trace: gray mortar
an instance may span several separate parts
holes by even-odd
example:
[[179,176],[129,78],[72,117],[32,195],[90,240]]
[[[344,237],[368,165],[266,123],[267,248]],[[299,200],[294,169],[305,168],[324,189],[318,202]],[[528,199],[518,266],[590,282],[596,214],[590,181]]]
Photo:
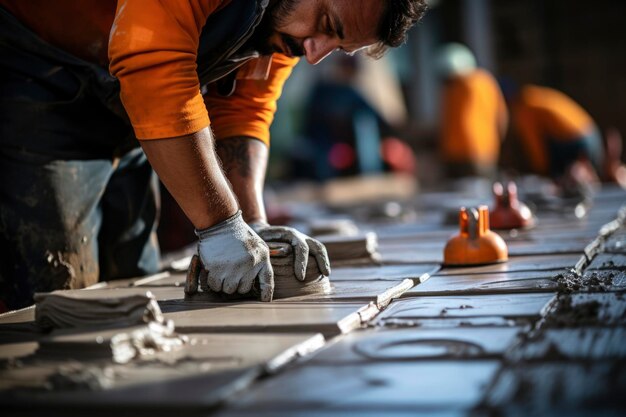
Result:
[[582,274],[577,274],[574,270],[557,275],[552,279],[557,283],[559,292],[568,294],[574,292],[603,292],[610,291],[613,285],[614,273],[610,272],[606,273],[593,272]]

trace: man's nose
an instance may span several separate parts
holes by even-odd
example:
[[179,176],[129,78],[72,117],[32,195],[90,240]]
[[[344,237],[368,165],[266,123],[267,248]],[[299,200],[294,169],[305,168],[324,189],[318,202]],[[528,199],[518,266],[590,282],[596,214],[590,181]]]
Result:
[[338,48],[338,44],[336,40],[330,37],[324,36],[319,37],[314,37],[306,38],[303,43],[303,46],[305,50],[305,57],[308,63],[312,65],[316,65]]

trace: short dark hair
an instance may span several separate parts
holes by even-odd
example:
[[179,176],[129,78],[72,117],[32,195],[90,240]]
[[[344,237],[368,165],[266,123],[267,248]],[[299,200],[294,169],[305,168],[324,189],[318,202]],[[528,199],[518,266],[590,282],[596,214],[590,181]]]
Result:
[[386,5],[379,23],[378,32],[379,42],[368,48],[367,54],[374,58],[380,58],[388,48],[401,46],[406,40],[408,30],[417,22],[422,18],[428,8],[426,0],[380,0],[385,1]]

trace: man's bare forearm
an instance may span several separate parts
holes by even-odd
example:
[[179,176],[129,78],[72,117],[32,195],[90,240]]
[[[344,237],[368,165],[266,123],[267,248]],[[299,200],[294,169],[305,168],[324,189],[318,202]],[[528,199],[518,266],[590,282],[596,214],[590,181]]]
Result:
[[217,154],[221,160],[224,171],[238,200],[245,221],[249,223],[260,221],[266,221],[266,215],[263,200],[263,189],[269,152],[267,146],[261,141],[248,137],[232,137],[218,141],[216,145]]
[[238,209],[237,201],[227,181],[216,157],[212,133],[208,127],[200,131],[190,135],[173,138],[139,141],[150,163],[168,190],[197,229],[203,229],[218,223],[236,213]]

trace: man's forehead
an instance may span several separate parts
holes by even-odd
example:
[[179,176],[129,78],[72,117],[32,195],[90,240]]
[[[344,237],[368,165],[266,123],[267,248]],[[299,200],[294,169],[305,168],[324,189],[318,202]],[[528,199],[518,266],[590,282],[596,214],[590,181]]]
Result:
[[[326,6],[327,12],[335,24],[334,26],[339,35],[343,35],[343,43],[344,47],[359,48],[377,42],[378,28],[383,9],[383,0],[326,0]],[[337,30],[339,27],[341,31]]]

